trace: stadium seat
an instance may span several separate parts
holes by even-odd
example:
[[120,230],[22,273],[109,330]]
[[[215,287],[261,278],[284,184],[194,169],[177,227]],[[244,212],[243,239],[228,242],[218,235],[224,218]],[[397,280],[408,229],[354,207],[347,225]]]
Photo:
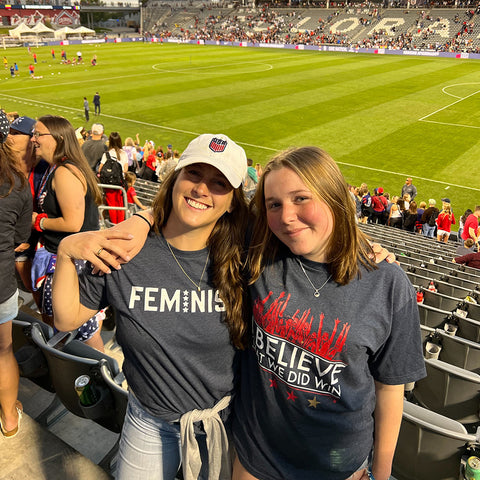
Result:
[[[449,335],[443,329],[434,329],[421,325],[422,342],[425,349],[428,345],[438,345],[439,351],[437,358],[442,361],[475,373],[480,374],[480,343],[470,341],[461,337]],[[429,359],[426,349],[425,353]]]
[[421,325],[424,325],[431,328],[443,328],[444,325],[451,312],[446,311],[442,310],[423,304],[418,304]]
[[457,308],[462,306],[462,302],[459,298],[452,297],[436,292],[428,290],[429,289],[424,287],[420,289],[423,293],[423,298],[424,304],[430,306],[443,310],[452,312],[456,310]]
[[479,422],[480,390],[480,375],[449,364],[440,360],[425,359],[427,377],[416,382],[413,394],[416,401],[426,408],[464,424],[473,424]]
[[476,437],[468,433],[463,425],[458,422],[409,402],[405,401],[402,422],[393,464],[393,475],[398,480],[459,480],[459,475],[462,455],[467,453],[467,445],[476,443]]
[[[123,420],[120,422],[115,403],[116,398],[109,388],[109,384],[102,377],[100,363],[111,370],[110,377],[116,382],[121,382],[123,375],[119,370],[116,360],[76,340],[71,341],[62,347],[51,340],[47,342],[38,326],[34,324],[31,331],[33,340],[43,352],[48,362],[50,377],[56,393],[62,402],[69,411],[82,418],[89,418],[104,427],[118,434],[121,430]],[[75,380],[82,375],[88,375],[91,379],[100,399],[92,406],[81,406],[75,387]]]

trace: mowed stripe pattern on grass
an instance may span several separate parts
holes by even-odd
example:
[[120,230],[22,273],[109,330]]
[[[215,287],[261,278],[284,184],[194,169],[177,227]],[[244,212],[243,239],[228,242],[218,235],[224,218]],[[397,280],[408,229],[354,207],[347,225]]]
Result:
[[[119,130],[123,138],[140,133],[141,140],[152,139],[158,145],[172,144],[181,151],[194,135],[205,132],[224,132],[245,146],[248,156],[264,164],[273,151],[294,145],[316,144],[329,151],[340,164],[348,181],[356,185],[365,180],[371,187],[382,186],[392,194],[399,194],[406,174],[414,177],[421,201],[448,195],[452,200],[457,216],[478,202],[477,182],[471,168],[480,154],[476,130],[464,128],[461,124],[480,126],[477,94],[429,117],[434,123],[421,122],[420,119],[456,101],[442,90],[452,84],[457,97],[462,98],[475,92],[477,81],[480,91],[480,78],[477,61],[378,55],[344,54],[268,49],[166,44],[126,44],[81,46],[84,59],[88,61],[95,52],[98,57],[98,67],[51,64],[48,47],[35,48],[39,61],[35,73],[44,77],[33,81],[23,73],[30,61],[25,49],[13,49],[6,52],[11,59],[17,55],[22,77],[3,81],[1,100],[3,108],[35,116],[56,112],[62,105],[76,110],[59,111],[77,126],[84,124],[82,102],[84,94],[90,101],[97,89],[102,97],[102,120],[107,132]],[[44,103],[39,106],[18,103],[18,97]],[[78,46],[68,47],[70,57],[78,50]]]

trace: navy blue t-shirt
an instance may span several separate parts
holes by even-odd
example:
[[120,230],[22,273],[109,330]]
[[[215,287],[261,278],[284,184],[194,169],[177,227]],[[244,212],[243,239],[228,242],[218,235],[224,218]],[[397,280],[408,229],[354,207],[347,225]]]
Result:
[[[375,395],[375,381],[395,385],[415,381],[425,376],[417,305],[414,290],[403,271],[398,266],[382,262],[373,272],[362,269],[361,277],[342,287],[329,279],[317,298],[296,257],[291,255],[277,261],[265,270],[250,292],[253,300],[252,345],[242,356],[240,388],[235,401],[233,431],[235,446],[242,465],[259,480],[297,479],[308,480],[344,480],[361,467],[373,447]],[[306,273],[314,285],[320,287],[329,277],[326,265],[302,259]]]

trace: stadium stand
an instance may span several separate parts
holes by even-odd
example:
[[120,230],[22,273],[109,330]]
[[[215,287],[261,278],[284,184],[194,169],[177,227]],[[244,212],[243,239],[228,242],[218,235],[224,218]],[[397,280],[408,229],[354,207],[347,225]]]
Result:
[[335,8],[299,8],[265,5],[260,8],[249,9],[241,6],[230,8],[192,4],[186,9],[174,8],[170,5],[148,2],[146,9],[146,19],[145,30],[149,36],[160,38],[173,38],[188,40],[249,41],[255,43],[265,43],[344,46],[356,48],[380,48],[435,51],[457,51],[480,52],[480,43],[476,21],[477,11],[460,8],[441,8],[433,4],[419,8],[382,8],[379,4],[340,5]]
[[437,359],[425,359],[427,371],[427,377],[417,382],[413,391],[414,398],[421,405],[435,412],[466,425],[479,423],[479,408],[480,375]]
[[424,353],[431,358],[438,359],[449,364],[453,365],[478,374],[480,373],[480,345],[479,343],[464,339],[458,336],[453,336],[441,329],[433,329],[425,326],[421,326],[422,336],[424,347]]
[[403,418],[393,465],[393,474],[397,480],[425,480],[429,479],[446,480],[458,480],[459,474],[462,470],[462,456],[469,457],[469,447],[477,445],[478,440],[475,435],[469,434],[461,423],[412,403],[405,400]]

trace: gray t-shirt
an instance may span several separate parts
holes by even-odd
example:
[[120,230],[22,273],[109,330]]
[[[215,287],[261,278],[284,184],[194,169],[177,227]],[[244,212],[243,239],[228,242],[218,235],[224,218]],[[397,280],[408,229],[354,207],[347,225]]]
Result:
[[[368,272],[362,268],[362,277],[342,287],[330,280],[321,290],[318,298],[314,297],[313,290],[295,257],[291,255],[275,262],[273,266],[267,268],[250,290],[253,302],[252,345],[242,356],[241,383],[235,402],[233,429],[235,444],[240,461],[250,473],[262,480],[294,479],[311,480],[344,480],[360,467],[371,451],[373,444],[375,396],[374,380],[387,384],[401,384],[425,377],[418,313],[414,289],[399,266],[382,262],[377,270]],[[317,288],[329,278],[325,265],[302,259],[307,274]]]
[[[80,275],[80,302],[87,307],[94,309],[111,305],[116,309],[117,338],[125,357],[123,368],[129,386],[143,406],[151,413],[167,421],[176,420],[184,413],[193,409],[211,408],[216,402],[233,390],[236,353],[230,342],[228,329],[222,321],[224,305],[211,281],[211,272],[208,265],[199,290],[191,283],[175,261],[162,236],[150,234],[141,252],[120,270],[104,276],[95,276],[87,272]],[[189,252],[171,248],[186,273],[198,284],[207,259],[207,249]]]
[[81,147],[84,154],[91,168],[94,170],[97,164],[101,159],[103,155],[107,150],[107,147],[103,141],[104,140],[87,140]]

